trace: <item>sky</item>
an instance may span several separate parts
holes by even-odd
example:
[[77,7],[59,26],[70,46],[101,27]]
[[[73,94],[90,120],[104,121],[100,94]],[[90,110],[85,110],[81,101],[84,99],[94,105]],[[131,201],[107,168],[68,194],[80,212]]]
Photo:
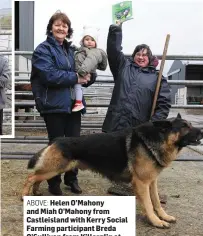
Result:
[[11,8],[11,0],[0,0],[0,9],[5,8]]
[[[162,54],[167,33],[170,34],[170,40],[167,54],[191,55],[203,55],[203,0],[137,0],[133,0],[133,20],[126,21],[123,25],[123,52],[130,55],[133,51],[136,45],[143,43],[148,44],[154,54]],[[106,49],[106,43],[109,27],[112,22],[112,5],[121,1],[113,0],[103,0],[99,1],[91,0],[86,1],[80,0],[35,0],[35,47],[46,38],[45,33],[47,24],[52,14],[59,10],[66,13],[70,18],[74,32],[72,40],[74,44],[79,45],[82,33],[83,26],[92,26],[100,28],[99,35],[98,46],[101,48]],[[171,62],[166,65],[166,71],[171,64]]]

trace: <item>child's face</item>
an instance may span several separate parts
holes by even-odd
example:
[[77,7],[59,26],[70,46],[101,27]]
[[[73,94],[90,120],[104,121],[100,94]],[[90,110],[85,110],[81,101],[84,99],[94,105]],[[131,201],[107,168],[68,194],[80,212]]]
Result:
[[96,43],[94,39],[90,36],[85,36],[83,40],[83,43],[85,47],[91,48],[95,48],[96,47]]

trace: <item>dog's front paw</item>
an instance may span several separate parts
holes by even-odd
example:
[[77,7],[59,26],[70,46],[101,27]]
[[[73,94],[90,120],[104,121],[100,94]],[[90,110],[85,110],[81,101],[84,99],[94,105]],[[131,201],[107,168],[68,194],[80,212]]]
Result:
[[175,223],[176,222],[176,218],[170,215],[167,215],[163,217],[163,221],[164,220],[171,223]]
[[160,221],[152,222],[152,223],[155,227],[162,228],[169,228],[170,226],[170,224],[163,220],[158,220]]
[[159,208],[154,211],[156,211],[159,218],[165,221],[170,222],[176,222],[176,218],[172,216],[167,214],[162,207]]

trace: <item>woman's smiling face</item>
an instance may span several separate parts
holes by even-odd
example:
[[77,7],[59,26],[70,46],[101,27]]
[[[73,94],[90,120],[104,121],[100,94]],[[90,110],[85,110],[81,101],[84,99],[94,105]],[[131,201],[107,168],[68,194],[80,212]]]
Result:
[[63,42],[66,37],[68,33],[68,30],[69,28],[67,24],[62,22],[61,20],[56,20],[53,22],[52,29],[52,33],[56,40],[61,44],[63,44]]
[[134,62],[141,67],[147,67],[149,64],[149,59],[147,51],[147,49],[141,49],[140,51],[135,54],[134,58]]

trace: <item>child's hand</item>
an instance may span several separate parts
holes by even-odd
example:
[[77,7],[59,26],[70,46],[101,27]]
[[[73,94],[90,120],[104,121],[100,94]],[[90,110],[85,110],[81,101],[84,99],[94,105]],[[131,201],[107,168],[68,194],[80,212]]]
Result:
[[87,82],[90,81],[90,79],[87,75],[83,77],[82,77],[78,74],[77,73],[78,79],[78,84],[83,84],[81,85],[85,84],[89,83]]
[[88,77],[86,78],[89,79],[88,81],[90,81],[91,78],[91,74],[88,74],[84,77]]

